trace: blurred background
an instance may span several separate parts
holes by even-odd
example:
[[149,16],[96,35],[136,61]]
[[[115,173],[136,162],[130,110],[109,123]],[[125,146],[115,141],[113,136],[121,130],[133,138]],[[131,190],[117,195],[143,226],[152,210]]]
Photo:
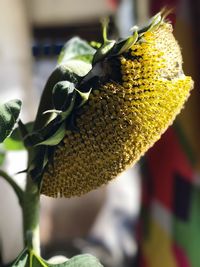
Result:
[[[54,200],[42,196],[41,205],[41,230],[42,256],[47,259],[56,254],[61,254],[70,257],[79,253],[91,253],[99,258],[105,267],[200,267],[200,261],[200,196],[200,140],[199,136],[200,126],[199,118],[200,112],[199,102],[200,27],[200,2],[195,0],[81,0],[0,0],[0,79],[1,85],[0,89],[1,103],[17,97],[24,102],[21,117],[26,122],[34,118],[42,90],[48,77],[57,64],[57,57],[65,42],[72,37],[77,35],[89,41],[102,41],[101,27],[100,20],[107,15],[110,19],[110,36],[115,38],[129,36],[131,27],[136,24],[143,25],[149,17],[153,15],[165,6],[174,8],[174,14],[169,17],[175,27],[174,32],[182,49],[185,73],[192,76],[195,82],[195,87],[185,109],[172,126],[138,164],[108,185],[79,198]],[[0,178],[0,266],[4,266],[14,259],[23,248],[21,212],[14,194],[7,184]],[[22,151],[8,153],[3,167],[12,175],[26,167],[26,153]],[[24,187],[24,175],[19,175],[15,177],[20,185]]]

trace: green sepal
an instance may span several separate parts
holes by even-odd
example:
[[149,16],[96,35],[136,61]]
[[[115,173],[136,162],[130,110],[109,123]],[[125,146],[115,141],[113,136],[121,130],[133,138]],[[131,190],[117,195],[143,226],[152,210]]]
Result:
[[72,95],[74,91],[75,86],[73,85],[75,84],[68,81],[60,81],[62,82],[58,82],[54,87],[52,91],[52,97],[53,107],[57,110],[64,110],[66,107],[68,103],[69,106],[69,98],[71,101],[70,95]]
[[102,32],[103,38],[103,43],[100,47],[96,52],[93,58],[92,65],[94,65],[98,62],[101,61],[107,56],[114,46],[116,42],[115,40],[109,40],[107,36],[107,32],[109,21],[109,19],[108,18],[104,18],[102,21],[102,26],[103,34]]
[[55,146],[59,144],[61,142],[65,135],[66,129],[65,130],[65,126],[66,125],[62,124],[60,126],[53,135],[41,142],[36,144],[36,146],[41,145]]
[[27,135],[24,139],[24,142],[27,147],[31,147],[37,145],[45,140],[51,136],[55,134],[55,133],[59,127],[59,123],[60,121],[58,117],[55,118],[55,119],[51,121],[45,126],[42,129],[36,130]]
[[113,48],[109,55],[108,54],[108,58],[115,57],[117,57],[122,54],[128,51],[131,47],[133,45],[136,43],[139,37],[138,32],[136,27],[135,26],[133,34],[127,38],[123,39],[121,39],[117,42],[116,43]]
[[138,38],[138,34],[137,29],[133,34],[132,36],[128,37],[123,45],[119,51],[118,54],[119,55],[129,50],[131,47],[133,45],[137,42]]
[[93,48],[98,49],[100,48],[102,44],[100,42],[92,41],[91,40],[90,44]]
[[61,122],[62,122],[68,118],[71,114],[74,108],[76,99],[76,90],[74,90],[74,93],[72,95],[71,100],[69,104],[69,105],[66,110],[60,113],[59,115],[61,118]]
[[70,105],[66,111],[59,112],[55,120],[51,121],[47,126],[37,132],[34,133],[28,138],[32,140],[32,146],[34,146],[35,153],[34,151],[35,156],[29,166],[28,171],[34,180],[40,182],[42,174],[46,167],[49,162],[53,163],[52,159],[54,154],[55,148],[63,139],[65,135],[67,130],[78,131],[75,123],[75,119],[73,109],[78,109],[88,99],[90,91],[88,92],[82,93],[75,89],[75,95],[74,93],[73,98],[70,102]]
[[163,16],[162,11],[161,11],[151,18],[147,25],[147,26],[144,27],[138,30],[139,37],[142,37],[145,32],[151,31],[157,28],[163,21]]
[[114,41],[109,41],[105,43],[99,48],[94,56],[92,64],[94,65],[95,64],[100,61],[101,61],[107,56],[114,46],[116,42],[117,41],[112,40]]
[[24,141],[27,147],[28,145],[32,150],[32,159],[28,168],[28,171],[32,178],[40,184],[42,176],[47,164],[52,161],[53,156],[54,152],[56,146],[61,142],[65,135],[65,131],[70,129],[74,131],[76,128],[74,115],[77,109],[84,104],[87,100],[89,96],[90,90],[86,92],[82,92],[75,88],[75,83],[65,80],[57,82],[52,89],[51,95],[51,99],[52,103],[51,105],[52,109],[44,110],[42,116],[47,116],[48,114],[48,119],[42,128],[34,129],[31,133],[27,135]]
[[161,12],[157,13],[155,16],[154,15],[150,21],[149,27],[147,31],[150,31],[154,29],[158,26],[159,26],[162,21],[162,13]]
[[83,92],[75,88],[75,89],[78,94],[77,95],[77,99],[79,96],[80,101],[79,99],[80,104],[79,102],[78,107],[79,108],[85,104],[88,100],[91,92],[92,90],[92,88],[88,88],[90,89],[86,92]]
[[26,139],[25,141],[26,145],[36,146],[41,145],[56,146],[61,142],[65,135],[65,130],[70,129],[70,125],[74,125],[70,117],[74,118],[72,113],[79,108],[87,102],[91,91],[91,89],[85,92],[83,92],[75,88],[73,83],[67,81],[63,81],[58,83],[54,86],[52,94],[52,98],[53,104],[56,109],[50,110],[45,111],[45,113],[49,112],[54,113],[54,119],[52,120],[43,128],[33,132],[27,136],[28,140],[32,142],[28,143]]
[[[34,127],[32,132],[27,135],[24,140],[25,144],[32,149],[32,155],[28,170],[29,173],[34,180],[41,181],[42,175],[49,161],[51,161],[56,146],[61,142],[65,135],[66,130],[78,131],[75,121],[76,116],[75,112],[87,102],[92,89],[87,87],[82,88],[78,86],[80,84],[82,77],[86,75],[91,69],[91,60],[96,50],[87,43],[78,38],[72,38],[65,46],[60,56],[58,69],[51,75],[43,93],[40,106]],[[90,54],[90,58],[86,57]]]
[[107,59],[118,56],[128,51],[131,47],[133,45],[142,37],[145,32],[154,30],[155,29],[162,23],[166,15],[165,15],[164,11],[160,11],[162,12],[157,13],[150,21],[147,26],[144,27],[140,29],[136,26],[132,27],[131,29],[133,32],[133,34],[127,38],[118,41],[110,40],[107,39],[107,30],[108,22],[104,23],[103,28],[103,37],[104,41],[103,45],[99,48],[94,56],[93,61],[93,65],[100,61],[104,60],[106,57]]
[[22,105],[21,101],[16,99],[17,100],[12,100],[7,102],[4,104],[0,104],[0,143],[2,142],[12,133],[14,126],[17,121],[21,109],[21,105]]
[[64,134],[66,126],[66,121],[69,116],[70,116],[72,111],[74,107],[76,96],[76,92],[74,89],[73,92],[69,94],[68,93],[69,100],[67,101],[68,105],[64,111],[60,110],[61,111],[57,111],[56,118],[51,121],[44,127],[43,128],[33,132],[29,135],[27,136],[29,141],[30,140],[31,140],[30,144],[26,143],[28,145],[34,146],[43,145],[49,145],[54,146],[58,144],[62,139],[61,137],[64,137]]
[[42,128],[47,125],[51,121],[54,119],[53,114],[45,113],[46,111],[54,109],[53,103],[52,100],[52,93],[54,86],[58,83],[62,81],[68,81],[71,83],[77,84],[80,78],[78,75],[70,71],[67,65],[59,65],[53,72],[49,78],[46,84],[41,98],[39,107],[35,121],[33,128],[33,130],[37,130]]
[[27,171],[31,177],[32,177],[33,181],[37,183],[39,188],[40,188],[42,175],[48,163],[54,164],[53,163],[53,157],[55,149],[53,146],[52,146],[40,145],[42,146],[38,146],[34,147],[34,153],[30,162],[28,166],[28,170]]
[[50,109],[52,110],[47,110],[42,113],[45,114],[49,114],[47,113],[54,114],[56,115],[52,116],[52,120],[51,121],[54,119],[56,119],[54,118],[58,116],[57,115],[62,113],[62,111],[60,110],[54,109]]

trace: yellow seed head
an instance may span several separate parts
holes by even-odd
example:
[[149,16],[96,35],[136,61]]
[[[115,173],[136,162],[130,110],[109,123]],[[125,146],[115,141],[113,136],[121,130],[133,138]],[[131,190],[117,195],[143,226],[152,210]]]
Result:
[[78,134],[72,131],[68,131],[64,139],[56,148],[53,161],[53,165],[49,164],[43,176],[42,187],[42,193],[49,196],[54,197],[62,196],[66,197],[79,196],[107,183],[129,167],[136,163],[143,154],[159,139],[161,135],[173,121],[176,116],[180,111],[184,103],[188,97],[193,84],[191,77],[185,76],[182,70],[182,59],[179,46],[173,36],[171,25],[167,23],[162,23],[158,28],[144,34],[142,40],[133,45],[129,51],[131,57],[124,54],[120,56],[122,83],[109,80],[104,84],[98,88],[94,88],[88,102],[82,108],[77,115],[76,123],[79,130]]

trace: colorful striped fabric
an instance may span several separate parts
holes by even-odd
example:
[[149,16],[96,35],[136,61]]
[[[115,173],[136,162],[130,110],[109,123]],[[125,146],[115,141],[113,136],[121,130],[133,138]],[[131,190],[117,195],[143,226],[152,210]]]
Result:
[[140,254],[139,267],[200,267],[200,176],[196,174],[193,167],[194,159],[188,146],[178,126],[176,125],[166,132],[161,139],[147,154],[143,163],[143,202],[141,215],[142,221],[140,230]]
[[[176,123],[173,127],[170,128],[146,155],[143,161],[143,185],[142,204],[139,228],[139,251],[137,267],[200,267],[200,173],[196,172],[197,160],[191,150],[188,144],[188,140],[195,142],[195,139],[187,134],[187,141],[180,126]],[[199,18],[200,12],[200,1],[196,0],[192,1],[188,0],[149,0],[151,14],[156,14],[163,6],[173,6],[185,24],[183,24],[183,34],[187,35],[187,31],[191,30],[194,38],[196,61],[195,63],[190,60],[185,60],[187,69],[191,72],[193,68],[191,64],[200,64],[198,59],[200,54],[199,46],[200,40],[200,22]],[[193,129],[197,129],[196,125],[200,125],[197,113],[200,109],[190,109],[194,102],[189,100],[188,103],[190,116],[183,116],[185,125],[190,125]],[[199,72],[195,77],[193,69],[193,77],[195,80],[195,88],[193,94],[198,99],[197,89],[199,92]],[[187,44],[184,47],[185,56],[190,56],[191,51],[187,49]],[[185,30],[184,25],[189,27]]]

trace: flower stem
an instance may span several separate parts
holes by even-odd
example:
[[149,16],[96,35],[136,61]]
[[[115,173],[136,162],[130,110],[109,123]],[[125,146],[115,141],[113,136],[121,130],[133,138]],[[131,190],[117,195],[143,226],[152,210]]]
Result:
[[25,245],[28,249],[33,250],[38,254],[36,255],[40,255],[40,244],[39,225],[39,221],[40,201],[40,196],[39,192],[38,185],[33,182],[30,176],[27,176],[27,182],[26,189],[24,194],[23,209],[24,239]]

